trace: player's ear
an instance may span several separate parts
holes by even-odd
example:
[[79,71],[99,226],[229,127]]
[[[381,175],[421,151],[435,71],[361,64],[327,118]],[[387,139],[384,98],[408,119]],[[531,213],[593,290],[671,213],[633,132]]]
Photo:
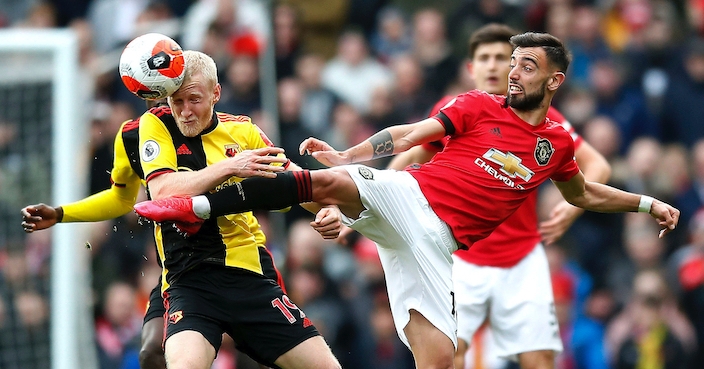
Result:
[[564,82],[565,78],[565,74],[562,72],[558,71],[553,73],[553,76],[549,78],[547,86],[549,90],[554,91],[558,89],[560,85]]
[[221,85],[218,83],[216,83],[213,95],[213,104],[215,104],[220,101],[221,95]]

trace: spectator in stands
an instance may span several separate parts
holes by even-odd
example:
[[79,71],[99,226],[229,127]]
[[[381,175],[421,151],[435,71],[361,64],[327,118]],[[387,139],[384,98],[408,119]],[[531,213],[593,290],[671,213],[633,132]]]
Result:
[[390,66],[394,75],[394,80],[392,93],[394,106],[394,109],[399,116],[400,120],[394,123],[418,121],[428,116],[428,113],[436,101],[430,98],[427,92],[424,88],[425,76],[422,68],[415,58],[410,55],[403,55],[397,57],[391,61]]
[[276,61],[276,74],[277,80],[284,78],[293,76],[296,63],[300,59],[302,52],[299,18],[296,8],[290,5],[284,4],[278,4],[274,10],[274,17],[273,21],[274,31],[274,46]]
[[259,80],[259,65],[256,55],[241,54],[233,57],[226,71],[226,83],[222,83],[222,96],[217,105],[216,110],[235,114],[246,115],[250,116],[261,109],[261,96]]
[[689,224],[689,242],[684,245],[671,256],[668,265],[668,272],[672,281],[671,285],[674,289],[684,312],[693,325],[696,332],[697,346],[696,353],[689,368],[699,368],[704,367],[704,313],[704,267],[704,208],[701,208],[692,218]]
[[136,292],[131,285],[121,282],[113,282],[105,293],[105,301],[102,313],[96,320],[96,338],[98,346],[98,356],[100,369],[118,369],[123,368],[127,360],[135,361],[139,351],[139,338],[142,316],[137,309],[136,300]]
[[638,272],[633,280],[633,292],[625,308],[609,325],[607,332],[607,346],[613,367],[620,369],[626,369],[643,367],[676,368],[686,368],[695,347],[695,338],[692,326],[677,309],[675,304],[668,293],[664,277],[659,271],[646,269]]
[[609,116],[617,123],[621,133],[622,145],[622,150],[626,150],[636,138],[647,136],[656,139],[660,138],[660,132],[656,121],[650,112],[644,96],[640,90],[624,85],[625,72],[622,65],[611,59],[601,59],[592,63],[589,72],[589,80],[597,98],[597,114]]
[[387,7],[379,13],[375,32],[371,35],[371,48],[376,57],[383,63],[387,64],[394,58],[400,55],[410,52],[412,45],[412,38],[409,25],[403,13],[400,9],[393,7]]
[[[332,119],[332,115],[334,108],[340,101],[339,97],[330,90],[322,86],[321,75],[322,70],[325,64],[325,60],[319,55],[315,54],[306,54],[297,59],[295,68],[296,76],[301,81],[304,90],[300,110],[300,117],[302,125],[307,129],[315,136],[320,136],[330,128]],[[372,105],[376,102],[372,98]]]
[[423,90],[428,99],[435,101],[439,100],[444,94],[447,87],[456,77],[459,66],[459,58],[452,53],[452,48],[448,39],[445,18],[441,12],[435,9],[425,8],[415,13],[413,20],[413,48],[412,55],[420,63],[424,77],[424,85]]
[[327,59],[332,58],[339,47],[339,37],[346,24],[351,3],[351,0],[320,0],[316,1],[300,0],[285,0],[281,3],[292,5],[300,15],[301,39],[303,46],[303,52],[308,53],[315,53],[321,55]]
[[371,102],[370,96],[372,92],[378,85],[391,83],[392,75],[387,68],[370,56],[365,38],[359,31],[347,31],[340,38],[336,57],[328,62],[322,72],[322,85],[336,94],[345,102],[351,105],[362,114],[368,112]]
[[691,150],[689,162],[691,166],[691,182],[689,188],[678,195],[675,201],[681,211],[681,219],[684,225],[691,220],[697,210],[704,205],[704,137],[695,143]]
[[683,143],[691,149],[699,139],[704,138],[704,118],[694,107],[700,105],[704,98],[704,37],[690,39],[687,43],[684,53],[684,60],[680,67],[674,70],[682,70],[686,73],[674,73],[665,93],[662,108],[662,126],[663,136],[666,141]]

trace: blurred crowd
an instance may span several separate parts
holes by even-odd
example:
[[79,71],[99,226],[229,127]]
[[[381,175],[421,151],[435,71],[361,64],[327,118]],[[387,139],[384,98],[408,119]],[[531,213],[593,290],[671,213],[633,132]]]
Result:
[[[658,229],[646,214],[584,214],[558,243],[548,246],[556,309],[565,350],[558,358],[557,369],[704,369],[704,114],[704,0],[473,0],[439,1],[404,0],[0,0],[0,28],[72,28],[79,37],[83,117],[91,122],[91,194],[109,187],[114,135],[122,122],[142,114],[146,105],[122,87],[116,67],[122,49],[130,39],[147,32],[161,32],[175,38],[183,48],[201,50],[216,59],[224,92],[216,110],[250,116],[266,132],[270,132],[293,160],[307,169],[319,167],[315,160],[297,155],[299,142],[310,136],[322,138],[340,150],[354,145],[385,126],[422,119],[439,98],[473,89],[466,67],[469,34],[488,22],[503,22],[518,30],[547,31],[567,42],[574,57],[567,79],[553,102],[577,131],[613,165],[612,185],[634,192],[650,194],[673,204],[682,211],[679,228],[664,239],[657,238]],[[413,368],[413,358],[396,336],[385,290],[383,275],[374,244],[356,233],[338,242],[325,241],[307,225],[312,216],[296,207],[285,215],[285,239],[273,239],[269,246],[282,270],[289,296],[316,324],[345,368]],[[141,322],[148,296],[159,275],[151,232],[131,215],[92,227],[91,246],[96,347],[101,369],[136,368]],[[6,238],[0,250],[0,368],[47,368],[49,360],[49,264],[51,231]],[[51,200],[36,193],[15,195],[12,147],[19,124],[0,115],[0,203],[14,215],[8,221],[19,230],[19,209],[26,204]],[[270,44],[274,51],[279,116],[271,117],[263,105],[259,59]],[[516,365],[494,358],[489,330],[481,330],[474,340],[467,361],[470,368],[504,369]],[[245,368],[249,365],[226,340],[213,368]],[[545,220],[559,195],[553,185],[541,188],[540,217]],[[257,217],[270,230],[269,213]],[[382,168],[387,163],[381,160],[368,164]],[[30,164],[22,170],[34,173]]]

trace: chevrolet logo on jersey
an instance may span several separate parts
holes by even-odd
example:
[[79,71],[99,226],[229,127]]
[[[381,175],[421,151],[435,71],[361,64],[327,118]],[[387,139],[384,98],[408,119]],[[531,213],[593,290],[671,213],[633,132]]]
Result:
[[534,174],[530,169],[521,163],[522,159],[509,152],[506,154],[494,148],[492,148],[483,155],[483,157],[501,166],[500,170],[507,175],[512,178],[518,177],[527,182],[531,179]]

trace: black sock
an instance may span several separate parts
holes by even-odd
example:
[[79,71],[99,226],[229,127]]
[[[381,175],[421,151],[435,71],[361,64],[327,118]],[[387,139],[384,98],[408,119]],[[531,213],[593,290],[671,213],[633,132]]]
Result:
[[276,210],[281,209],[304,202],[310,202],[312,198],[312,184],[309,170],[278,173],[275,179],[256,177],[250,178],[214,193],[205,195],[209,202],[211,209],[210,214],[211,218],[231,214],[255,210]]

